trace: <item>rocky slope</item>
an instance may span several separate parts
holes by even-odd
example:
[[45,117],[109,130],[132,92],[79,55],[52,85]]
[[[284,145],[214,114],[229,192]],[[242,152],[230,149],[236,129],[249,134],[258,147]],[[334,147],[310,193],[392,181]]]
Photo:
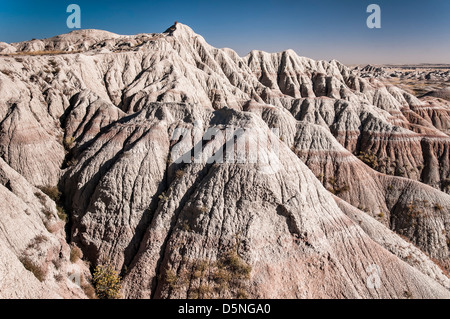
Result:
[[[99,30],[83,30],[47,39],[0,45],[0,153],[2,158],[3,212],[0,219],[1,246],[8,258],[0,269],[9,282],[20,275],[22,288],[7,286],[5,296],[37,297],[45,290],[47,295],[73,298],[86,296],[86,291],[67,282],[57,283],[48,275],[40,281],[24,267],[22,255],[32,237],[42,233],[49,239],[35,248],[37,255],[66,250],[58,256],[62,269],[73,265],[67,258],[68,245],[78,245],[91,266],[109,262],[123,275],[123,298],[208,298],[213,297],[301,298],[449,298],[450,282],[448,277],[450,240],[450,103],[430,95],[421,99],[389,83],[366,76],[335,61],[316,61],[296,55],[292,50],[271,54],[256,50],[242,58],[230,49],[216,49],[180,22],[162,33],[122,36]],[[51,233],[41,210],[49,209],[56,222],[57,207],[35,187],[57,186],[62,193],[59,203],[70,217],[67,226]],[[88,266],[80,260],[76,264],[88,282]],[[234,128],[239,132],[229,137],[226,132]],[[11,180],[20,181],[20,188],[11,186]],[[244,148],[228,147],[230,140]],[[18,269],[14,274],[6,273],[7,268]],[[372,283],[374,268],[379,279]],[[45,257],[47,265],[56,257]]]

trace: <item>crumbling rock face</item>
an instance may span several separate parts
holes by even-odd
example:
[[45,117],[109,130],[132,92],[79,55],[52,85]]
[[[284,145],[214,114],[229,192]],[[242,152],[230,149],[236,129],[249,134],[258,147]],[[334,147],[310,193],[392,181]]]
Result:
[[[216,49],[180,22],[163,33],[124,36],[96,30],[82,30],[47,39],[0,45],[0,95],[0,190],[4,214],[0,219],[0,248],[5,256],[0,273],[10,283],[20,277],[19,291],[10,285],[1,290],[4,297],[64,297],[71,298],[86,297],[84,292],[60,276],[71,266],[69,244],[79,246],[92,266],[110,262],[123,276],[122,295],[127,298],[224,298],[246,297],[269,298],[449,298],[450,282],[446,274],[450,266],[449,254],[450,166],[449,146],[450,108],[446,101],[432,96],[419,98],[370,74],[382,71],[368,67],[361,70],[348,68],[337,61],[317,61],[297,56],[293,50],[273,54],[257,51],[240,58],[232,49]],[[66,226],[56,218],[57,206],[34,186],[58,186],[70,221]],[[40,282],[40,273],[20,265],[27,260],[42,266],[47,275]],[[87,280],[89,273],[82,260],[75,265]],[[229,129],[241,129],[229,138]],[[53,221],[60,227],[51,233]],[[374,271],[380,280],[373,281]],[[6,274],[7,267],[16,271]]]
[[[237,246],[239,251],[253,267],[251,280],[235,283],[251,295],[263,298],[282,296],[288,298],[386,297],[401,294],[405,291],[386,284],[383,290],[375,292],[357,283],[366,266],[379,263],[379,258],[386,253],[346,217],[307,168],[283,145],[280,149],[280,162],[270,164],[278,168],[276,172],[267,173],[257,165],[251,166],[213,164],[198,173],[200,168],[185,169],[182,178],[173,182],[157,210],[138,254],[125,278],[125,290],[132,297],[186,297],[204,285],[208,287],[216,287],[207,278],[186,277],[191,279],[172,288],[164,279],[168,271],[174,271],[179,277],[196,270],[194,264],[207,259],[208,265],[220,259],[220,254]],[[227,292],[219,289],[208,291],[209,296],[234,297]],[[344,282],[338,282],[338,269],[350,274]],[[358,251],[356,260],[347,250],[349,246]],[[389,262],[383,270],[388,278],[391,272]],[[193,172],[197,178],[193,188],[190,184]],[[156,265],[155,271],[149,273],[149,268],[142,265]],[[138,281],[142,282],[141,289],[134,289]],[[159,263],[153,264],[160,254],[162,258]],[[264,124],[255,120],[257,128]],[[350,265],[355,263],[362,266],[355,268]],[[318,277],[317,269],[324,270]],[[268,243],[277,242],[276,247]],[[448,281],[441,273],[443,281]],[[344,286],[353,288],[343,290]],[[406,276],[417,276],[412,273]],[[184,204],[181,208],[179,202]]]
[[86,285],[87,280],[90,276],[89,270],[81,260],[70,261],[71,248],[66,241],[63,221],[59,219],[54,202],[38,189],[34,187],[2,160],[0,160],[0,195],[2,199],[0,209],[2,213],[0,217],[0,248],[1,254],[0,273],[1,277],[0,286],[0,298],[86,298],[86,294],[82,288],[82,284]]
[[[409,239],[434,258],[440,260],[442,264],[448,265],[448,221],[447,217],[448,195],[437,190],[409,179],[381,174],[362,162],[334,139],[332,134],[321,126],[301,121],[289,121],[284,113],[271,109],[264,112],[263,118],[270,123],[281,123],[282,130],[281,135],[288,145],[292,145],[291,150],[305,163],[328,190],[346,201]],[[430,222],[435,225],[430,227]],[[373,190],[367,193],[367,189]]]

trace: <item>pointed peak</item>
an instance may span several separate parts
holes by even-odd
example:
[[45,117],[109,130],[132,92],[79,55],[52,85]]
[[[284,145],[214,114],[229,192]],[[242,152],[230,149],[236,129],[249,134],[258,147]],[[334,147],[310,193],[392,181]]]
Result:
[[193,30],[193,29],[186,25],[175,21],[175,23],[165,31],[162,33],[167,33],[170,35],[176,35],[180,36],[185,35],[194,36],[192,35],[197,35]]

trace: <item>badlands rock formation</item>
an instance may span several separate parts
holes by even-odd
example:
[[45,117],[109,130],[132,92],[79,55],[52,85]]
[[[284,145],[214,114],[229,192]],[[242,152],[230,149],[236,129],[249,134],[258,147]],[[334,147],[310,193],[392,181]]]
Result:
[[450,100],[449,91],[448,87],[450,86],[450,64],[419,64],[417,65],[402,65],[398,66],[394,65],[387,65],[377,66],[367,65],[363,67],[357,66],[353,69],[358,75],[364,78],[376,78],[382,81],[388,82],[404,89],[409,92],[413,92],[416,96],[426,96],[428,95],[441,98],[446,100]]
[[[450,298],[450,236],[450,103],[430,95],[421,99],[395,86],[347,67],[337,61],[316,61],[302,57],[290,50],[273,54],[254,50],[243,58],[231,49],[216,49],[185,25],[178,23],[162,33],[123,36],[96,30],[82,30],[47,39],[0,45],[0,185],[2,212],[0,216],[0,247],[2,254],[0,289],[2,297],[88,297],[90,272],[98,264],[111,263],[123,276],[123,298]],[[59,189],[61,196],[54,201],[39,190]],[[67,274],[80,273],[85,284],[73,284]],[[70,256],[79,246],[84,257],[73,263]],[[66,225],[59,219],[63,207],[69,219]]]
[[450,86],[444,88],[431,91],[425,94],[424,96],[429,96],[436,97],[442,99],[446,99],[444,100],[450,101]]

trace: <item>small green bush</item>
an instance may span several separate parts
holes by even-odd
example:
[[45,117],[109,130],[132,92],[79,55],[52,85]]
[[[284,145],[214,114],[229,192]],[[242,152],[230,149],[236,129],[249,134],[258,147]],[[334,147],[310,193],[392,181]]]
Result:
[[93,279],[96,295],[101,299],[116,299],[120,298],[121,282],[121,278],[115,270],[112,265],[109,264],[105,265],[98,265],[95,269]]

